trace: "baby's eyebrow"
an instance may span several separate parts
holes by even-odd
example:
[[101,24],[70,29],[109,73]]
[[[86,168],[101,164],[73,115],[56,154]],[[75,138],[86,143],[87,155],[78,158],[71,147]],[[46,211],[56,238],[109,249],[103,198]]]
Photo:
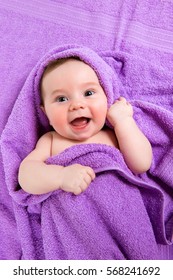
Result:
[[101,85],[97,82],[85,82],[81,84],[84,86],[93,87],[91,86],[97,87]]
[[62,94],[63,93],[63,89],[56,89],[52,91],[51,94],[51,95],[60,94],[61,93]]

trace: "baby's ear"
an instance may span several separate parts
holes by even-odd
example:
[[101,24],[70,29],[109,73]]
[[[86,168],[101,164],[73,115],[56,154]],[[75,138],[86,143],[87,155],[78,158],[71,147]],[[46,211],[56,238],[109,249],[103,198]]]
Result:
[[43,105],[40,105],[40,109],[46,114],[45,109]]
[[[40,105],[40,108],[46,116],[48,118],[46,112],[45,107],[42,105]],[[50,125],[52,124],[50,123],[49,121]],[[50,119],[48,119],[48,120],[49,120]]]

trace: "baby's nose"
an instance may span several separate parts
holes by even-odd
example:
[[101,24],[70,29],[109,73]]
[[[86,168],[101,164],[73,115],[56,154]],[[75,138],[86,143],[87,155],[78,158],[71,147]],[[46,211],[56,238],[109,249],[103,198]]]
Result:
[[77,100],[73,100],[75,101],[71,102],[69,109],[71,111],[80,109],[84,109],[86,106],[84,102]]

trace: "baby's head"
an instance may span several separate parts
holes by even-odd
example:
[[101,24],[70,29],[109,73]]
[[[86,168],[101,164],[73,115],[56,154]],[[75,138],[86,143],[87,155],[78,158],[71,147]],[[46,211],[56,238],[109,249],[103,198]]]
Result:
[[81,141],[85,140],[99,132],[101,130],[105,123],[107,112],[107,98],[104,91],[94,70],[87,64],[76,57],[64,58],[51,62],[46,68],[43,74],[40,85],[41,91],[42,108],[48,118],[50,123],[56,132],[65,138]]

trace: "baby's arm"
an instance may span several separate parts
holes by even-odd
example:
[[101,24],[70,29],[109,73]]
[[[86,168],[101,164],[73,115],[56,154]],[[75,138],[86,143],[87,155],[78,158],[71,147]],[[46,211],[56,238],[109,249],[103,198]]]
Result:
[[95,174],[92,168],[78,164],[71,165],[66,167],[55,165],[50,165],[45,163],[45,160],[50,157],[50,154],[52,139],[51,133],[48,133],[41,137],[37,144],[35,149],[23,160],[20,166],[19,171],[18,180],[21,187],[27,192],[33,194],[42,194],[50,192],[59,189],[61,189],[67,192],[71,192],[75,194],[79,194],[87,188],[91,182],[95,178]]
[[148,170],[150,167],[152,159],[152,149],[149,141],[138,127],[133,117],[133,109],[131,105],[127,102],[125,98],[121,97],[110,107],[108,111],[107,118],[114,128],[115,133],[118,141],[120,150],[122,153],[125,161],[129,168],[136,174],[142,173]]

